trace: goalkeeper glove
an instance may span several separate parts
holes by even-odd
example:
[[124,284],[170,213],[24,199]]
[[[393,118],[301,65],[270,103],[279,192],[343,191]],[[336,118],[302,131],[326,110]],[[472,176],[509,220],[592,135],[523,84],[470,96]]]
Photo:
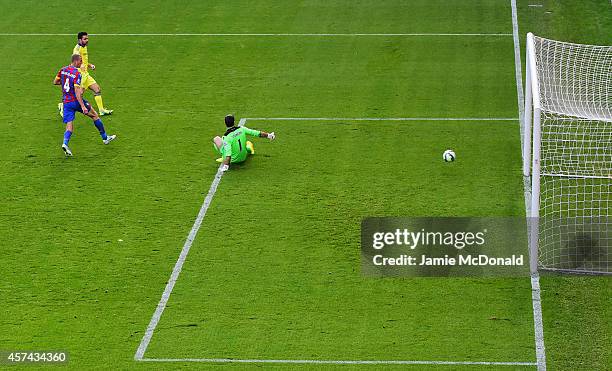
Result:
[[224,172],[228,170],[229,170],[229,165],[224,165],[226,164],[222,165],[221,166],[221,171]]
[[273,140],[275,139],[275,134],[276,133],[272,132],[268,134],[268,139]]

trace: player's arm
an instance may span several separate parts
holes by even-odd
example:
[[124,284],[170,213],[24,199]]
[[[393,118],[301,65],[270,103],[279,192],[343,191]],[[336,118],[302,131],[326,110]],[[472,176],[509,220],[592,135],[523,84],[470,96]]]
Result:
[[259,137],[266,138],[271,139],[269,140],[274,140],[275,138],[275,133],[273,132],[269,133],[262,131],[261,131],[259,135]]
[[229,166],[231,161],[231,156],[225,156],[223,159],[223,161],[221,167],[221,171],[224,172],[228,170],[229,170]]
[[84,114],[88,114],[88,110],[84,103],[82,96],[83,92],[83,89],[79,86],[75,85],[75,92],[76,98]]
[[77,72],[76,77],[74,81],[74,85],[75,95],[78,102],[82,110],[83,114],[87,115],[88,113],[88,109],[85,105],[82,97],[84,89],[80,86],[81,82],[82,76],[80,72]]
[[220,149],[221,154],[223,158],[223,159],[221,167],[222,171],[226,171],[229,170],[229,166],[231,161],[231,144],[227,141],[224,140]]
[[275,135],[274,132],[269,133],[267,132],[251,129],[244,127],[245,134],[252,136],[255,136],[263,138],[267,138],[271,140],[275,139]]
[[58,73],[55,77],[53,83],[55,85],[61,85],[61,81],[60,74],[58,71]]

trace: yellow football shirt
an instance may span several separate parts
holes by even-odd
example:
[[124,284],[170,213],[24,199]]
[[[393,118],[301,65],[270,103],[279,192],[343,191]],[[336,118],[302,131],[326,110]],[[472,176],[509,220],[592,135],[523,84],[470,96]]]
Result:
[[80,68],[80,71],[84,74],[88,73],[88,65],[89,67],[88,60],[88,55],[87,46],[82,46],[77,43],[73,51],[73,54],[77,54],[81,55],[82,59],[82,64]]

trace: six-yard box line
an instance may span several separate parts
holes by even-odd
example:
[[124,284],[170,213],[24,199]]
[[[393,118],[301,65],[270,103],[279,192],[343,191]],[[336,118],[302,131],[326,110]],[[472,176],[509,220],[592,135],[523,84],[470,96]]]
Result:
[[[154,362],[190,362],[213,363],[260,363],[283,364],[353,364],[420,365],[456,365],[475,366],[480,365],[503,366],[537,366],[537,362],[461,361],[427,360],[327,360],[305,359],[244,359],[222,358],[145,358],[144,355],[146,351],[176,283],[178,279],[184,263],[218,187],[224,172],[219,167],[194,223],[190,231],[164,291],[134,357],[135,361]],[[421,117],[385,118],[342,118],[306,117],[301,118],[291,117],[274,117],[266,118],[261,117],[257,118],[242,118],[238,126],[243,126],[249,121],[333,121],[337,122],[364,121],[374,122],[379,121],[411,121],[415,122],[422,121],[504,121],[517,122],[518,118],[435,118]]]

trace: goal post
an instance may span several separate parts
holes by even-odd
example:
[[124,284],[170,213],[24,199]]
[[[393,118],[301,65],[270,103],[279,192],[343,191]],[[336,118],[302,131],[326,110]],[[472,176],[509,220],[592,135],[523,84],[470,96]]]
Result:
[[612,257],[610,253],[612,241],[611,207],[612,187],[612,46],[600,46],[576,44],[546,39],[528,33],[526,45],[526,65],[525,112],[523,126],[523,175],[531,177],[530,224],[530,266],[533,273],[540,269],[584,273],[612,274]]

